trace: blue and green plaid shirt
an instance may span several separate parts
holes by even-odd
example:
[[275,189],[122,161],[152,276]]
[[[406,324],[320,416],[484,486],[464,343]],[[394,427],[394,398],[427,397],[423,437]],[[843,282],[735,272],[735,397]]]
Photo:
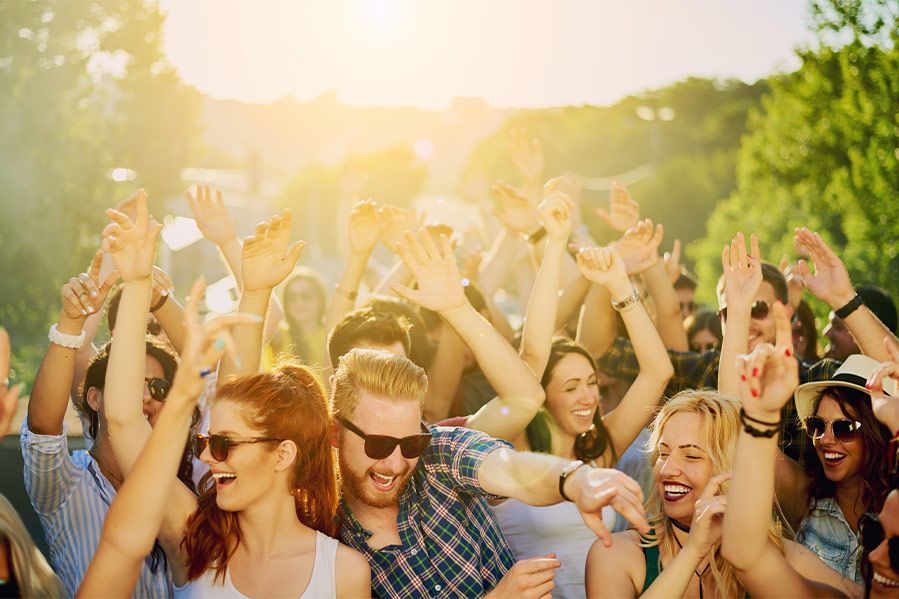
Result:
[[431,428],[433,438],[400,498],[397,526],[401,543],[376,550],[367,544],[372,534],[361,525],[342,500],[339,512],[341,523],[339,540],[366,555],[371,567],[373,595],[381,597],[479,597],[494,588],[515,562],[487,503],[488,495],[478,483],[478,470],[488,454],[502,447],[511,448],[510,444],[469,429],[436,426]]

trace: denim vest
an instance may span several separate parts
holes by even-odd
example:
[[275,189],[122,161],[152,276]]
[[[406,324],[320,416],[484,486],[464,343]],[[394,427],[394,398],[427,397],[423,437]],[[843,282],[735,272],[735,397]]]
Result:
[[797,539],[800,544],[814,553],[830,567],[845,577],[863,585],[860,569],[861,548],[858,536],[854,533],[835,500],[831,498],[817,499],[814,507],[800,524]]

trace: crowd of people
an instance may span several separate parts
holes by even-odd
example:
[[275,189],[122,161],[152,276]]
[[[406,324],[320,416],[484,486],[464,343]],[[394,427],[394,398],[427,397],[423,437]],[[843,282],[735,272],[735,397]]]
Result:
[[[560,176],[544,183],[539,146],[519,137],[512,149],[524,185],[496,184],[496,214],[474,247],[444,223],[422,223],[412,211],[367,200],[356,203],[345,224],[348,246],[343,273],[320,273],[299,263],[304,243],[292,241],[293,213],[284,209],[242,240],[220,192],[198,185],[186,197],[202,235],[216,245],[239,286],[239,305],[232,313],[202,315],[205,280],[200,272],[183,306],[168,275],[154,264],[160,225],[152,219],[143,189],[108,211],[101,245],[88,268],[62,285],[60,313],[31,391],[20,437],[26,490],[43,528],[49,556],[40,555],[10,503],[0,500],[0,597],[274,597],[899,597],[899,499],[895,461],[899,439],[899,348],[895,302],[880,287],[854,285],[840,259],[819,234],[796,225],[797,263],[764,261],[759,237],[738,232],[722,251],[717,310],[698,305],[696,278],[680,263],[681,242],[662,255],[664,227],[645,218],[625,187],[616,184],[599,216],[618,238],[602,247],[583,228],[578,182]],[[21,388],[8,386],[10,339],[0,333],[0,430],[9,431]],[[82,422],[87,450],[69,452],[63,418],[71,400]],[[517,331],[496,301],[501,295],[521,300],[523,323]],[[813,308],[819,301],[830,308],[823,357]],[[379,274],[371,254],[381,242],[394,262]],[[105,318],[111,341],[94,345]]]

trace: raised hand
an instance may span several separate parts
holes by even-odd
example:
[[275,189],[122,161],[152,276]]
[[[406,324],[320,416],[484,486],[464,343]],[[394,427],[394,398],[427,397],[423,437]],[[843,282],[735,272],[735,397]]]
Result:
[[527,599],[543,599],[551,596],[551,592],[554,587],[553,581],[556,570],[561,566],[561,562],[556,558],[556,554],[552,553],[543,556],[520,560],[513,565],[493,590],[484,597],[484,599],[504,599],[510,597],[519,597]]
[[497,200],[497,206],[493,213],[508,230],[522,234],[533,234],[540,226],[540,215],[537,209],[525,193],[503,181],[499,181],[491,188]]
[[71,278],[61,289],[62,308],[66,316],[74,320],[83,320],[89,315],[99,311],[105,302],[111,288],[119,276],[118,272],[112,271],[101,284],[99,278],[100,270],[104,256],[103,250],[97,250],[87,271]]
[[578,267],[583,276],[591,282],[605,286],[614,297],[628,294],[632,287],[625,268],[624,263],[617,251],[613,247],[605,248],[582,248],[576,257]]
[[102,234],[102,250],[109,252],[117,270],[125,283],[150,278],[156,251],[156,239],[163,225],[150,220],[146,194],[142,188],[135,194],[134,201],[136,218],[132,221],[129,217],[115,209],[107,209],[106,214],[113,222],[105,227]]
[[700,497],[695,503],[695,510],[690,529],[689,536],[683,548],[692,551],[694,555],[699,557],[708,555],[712,547],[721,540],[723,525],[723,517],[726,509],[727,501],[726,495],[722,494],[722,484],[732,477],[732,473],[724,473],[711,478]]
[[664,234],[663,226],[659,224],[654,227],[650,218],[638,222],[636,226],[628,229],[615,246],[623,261],[628,275],[635,275],[643,273],[658,262],[658,249]]
[[722,264],[725,282],[724,289],[726,303],[728,307],[732,306],[749,308],[754,301],[763,281],[759,246],[757,236],[752,233],[750,243],[751,247],[750,254],[746,252],[744,233],[738,232],[729,245],[725,245],[722,254]]
[[513,130],[511,143],[512,159],[521,175],[523,182],[533,191],[539,190],[543,178],[544,162],[542,147],[539,140],[531,137],[524,127],[518,127]]
[[396,250],[400,257],[419,282],[417,289],[396,285],[390,287],[400,296],[425,308],[435,311],[447,311],[462,307],[468,304],[461,282],[461,276],[449,241],[445,235],[440,235],[439,246],[423,228],[416,235],[407,231],[404,243],[397,244]]
[[639,531],[645,534],[649,532],[650,528],[645,515],[642,492],[638,483],[622,472],[612,469],[602,469],[590,467],[581,467],[570,478],[572,483],[567,483],[568,495],[574,502],[581,513],[582,519],[597,535],[606,547],[611,546],[612,538],[602,519],[601,512],[602,508],[609,505],[629,521]]
[[153,284],[150,307],[159,305],[163,297],[168,297],[174,295],[174,285],[170,277],[165,271],[154,265],[152,275]]
[[799,383],[798,362],[793,355],[792,328],[785,306],[778,300],[771,306],[775,328],[775,345],[760,343],[752,353],[737,357],[737,371],[740,375],[740,382],[738,388],[744,411],[751,417],[767,422],[775,422],[779,420],[782,407],[792,398],[795,389]]
[[381,233],[381,220],[378,213],[378,205],[373,199],[357,202],[349,215],[348,224],[348,235],[351,251],[360,254],[369,254],[377,243]]
[[292,226],[292,212],[288,209],[284,209],[281,215],[273,217],[270,221],[260,223],[256,228],[253,236],[246,238],[243,245],[241,264],[244,292],[269,291],[282,282],[293,269],[297,262],[305,242],[299,241],[290,246]]
[[11,347],[9,335],[5,328],[0,327],[0,436],[4,436],[10,432],[11,424],[17,412],[19,396],[22,388],[21,382],[10,388],[9,378],[11,357]]
[[671,252],[665,252],[663,258],[665,272],[672,285],[676,283],[682,273],[680,260],[681,254],[681,241],[675,238]]
[[800,304],[804,287],[803,279],[800,274],[800,268],[798,263],[790,263],[788,258],[785,254],[782,258],[778,268],[783,274],[786,280],[788,289],[788,304],[795,310]]
[[214,371],[219,360],[227,353],[233,360],[237,360],[236,346],[230,331],[234,326],[256,324],[261,320],[259,316],[251,314],[236,313],[221,315],[205,323],[200,322],[199,306],[206,288],[205,278],[201,277],[193,285],[187,302],[184,309],[186,336],[184,346],[180,355],[180,362],[169,396],[182,398],[195,401],[204,388],[204,378]]
[[842,262],[835,252],[827,245],[819,234],[806,228],[796,228],[795,233],[795,244],[798,250],[809,255],[815,266],[815,273],[812,274],[806,261],[801,259],[798,264],[799,276],[803,283],[815,296],[829,304],[832,308],[837,309],[846,304],[855,296],[855,292],[846,269]]
[[392,205],[380,205],[378,212],[380,219],[380,238],[383,245],[391,251],[395,252],[397,244],[403,242],[406,232],[416,230],[419,225],[419,220],[411,208],[404,210]]
[[889,361],[883,363],[871,374],[866,383],[866,388],[870,390],[873,411],[878,420],[888,427],[893,434],[899,433],[899,396],[897,396],[899,376],[899,347],[890,337],[884,337],[884,346],[890,357]]
[[544,199],[538,207],[540,217],[549,239],[559,241],[566,241],[571,233],[573,222],[572,217],[575,206],[573,199],[562,189],[566,186],[565,177],[557,177],[547,182],[544,186]]
[[194,216],[197,225],[204,237],[217,245],[221,245],[237,237],[236,225],[233,217],[227,207],[223,203],[221,190],[215,190],[214,196],[208,185],[197,185],[195,195],[190,193],[189,188],[185,193],[188,204]]
[[597,209],[596,213],[601,218],[614,230],[623,233],[636,225],[640,219],[640,206],[630,195],[626,187],[618,182],[614,182],[610,194],[610,207],[609,212],[602,208]]

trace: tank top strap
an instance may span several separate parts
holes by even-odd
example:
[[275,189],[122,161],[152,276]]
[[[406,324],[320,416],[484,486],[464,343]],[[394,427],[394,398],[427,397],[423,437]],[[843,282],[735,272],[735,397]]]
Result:
[[339,543],[334,539],[316,530],[316,550],[314,563],[310,581],[301,599],[309,599],[323,597],[336,597],[336,556]]
[[640,594],[645,593],[658,576],[660,572],[659,569],[659,559],[660,555],[658,545],[655,546],[642,548],[646,563],[646,572],[644,584]]

